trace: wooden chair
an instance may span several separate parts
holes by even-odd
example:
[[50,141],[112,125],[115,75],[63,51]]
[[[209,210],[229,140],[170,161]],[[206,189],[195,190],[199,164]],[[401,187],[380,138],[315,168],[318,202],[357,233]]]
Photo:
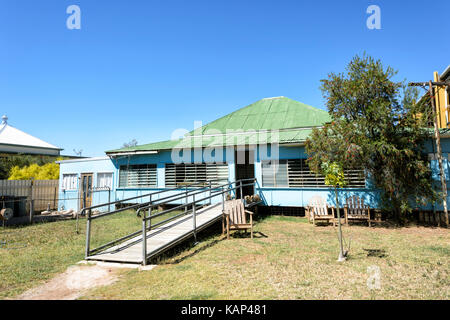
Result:
[[321,221],[332,222],[334,227],[335,225],[334,209],[335,208],[331,207],[332,212],[331,216],[328,212],[329,207],[324,199],[320,196],[314,196],[310,199],[309,204],[306,208],[306,213],[308,217],[309,222],[313,222],[314,225],[316,225],[316,221]]
[[[230,230],[246,230],[251,229],[251,238],[253,238],[253,211],[245,210],[243,201],[240,199],[233,199],[225,202],[225,208],[222,226],[222,236],[226,228],[227,235],[227,239],[230,239]],[[246,213],[249,214],[250,222],[247,224]],[[226,227],[224,226],[226,222]]]
[[345,221],[347,225],[349,221],[367,221],[370,228],[371,226],[371,222],[381,222],[377,220],[371,220],[371,208],[367,205],[364,204],[364,199],[361,198],[355,195],[350,197],[346,199],[346,203],[344,207],[345,217]]

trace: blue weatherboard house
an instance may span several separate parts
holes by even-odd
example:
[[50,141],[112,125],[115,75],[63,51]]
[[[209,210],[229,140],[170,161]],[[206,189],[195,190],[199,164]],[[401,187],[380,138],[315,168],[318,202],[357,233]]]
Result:
[[[186,185],[195,182],[213,181],[216,185],[247,178],[256,178],[255,186],[246,187],[243,191],[244,195],[259,194],[267,206],[290,207],[302,208],[308,205],[312,196],[321,195],[331,205],[335,205],[333,190],[325,185],[323,177],[317,176],[308,169],[304,144],[313,127],[319,127],[331,120],[327,112],[285,97],[275,97],[260,100],[190,132],[181,139],[164,141],[115,150],[106,151],[106,157],[60,161],[60,209],[73,209],[78,211],[87,206],[123,199]],[[345,198],[352,195],[357,195],[365,199],[366,203],[375,209],[380,206],[378,192],[371,187],[362,170],[346,171],[349,186],[340,192],[341,205],[345,202]],[[443,131],[441,137],[446,178],[449,182],[450,132]],[[430,164],[433,170],[433,178],[439,186],[439,168],[434,156],[433,147],[434,142],[430,141],[423,152],[430,154]],[[438,210],[442,210],[442,204],[436,204]],[[431,210],[433,206],[429,205],[426,209]]]

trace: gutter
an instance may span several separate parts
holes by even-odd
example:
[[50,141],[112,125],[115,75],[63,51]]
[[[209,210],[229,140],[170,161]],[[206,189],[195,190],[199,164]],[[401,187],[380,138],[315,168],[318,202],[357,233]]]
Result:
[[112,157],[122,156],[137,155],[152,154],[156,154],[159,152],[155,150],[156,151],[140,151],[126,152],[110,153],[106,155],[111,158]]

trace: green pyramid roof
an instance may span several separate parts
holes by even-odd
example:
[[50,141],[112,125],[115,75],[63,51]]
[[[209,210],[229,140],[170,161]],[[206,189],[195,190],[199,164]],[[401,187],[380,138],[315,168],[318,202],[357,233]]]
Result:
[[[158,142],[134,147],[107,151],[107,153],[120,152],[163,150],[175,148],[184,148],[196,146],[227,146],[257,143],[294,143],[304,141],[311,132],[313,127],[318,127],[331,120],[328,112],[285,97],[275,97],[262,99],[250,105],[233,112],[187,134],[184,139]],[[264,131],[278,131],[275,133],[265,134]],[[239,135],[239,131],[248,132]]]
[[[285,97],[275,97],[262,99],[254,103],[229,114],[210,123],[195,131],[195,135],[200,134],[205,134],[209,131],[219,131],[225,134],[227,130],[277,130],[293,128],[303,128],[320,126],[327,122],[331,121],[329,114],[325,111]],[[190,134],[194,134],[193,130]]]

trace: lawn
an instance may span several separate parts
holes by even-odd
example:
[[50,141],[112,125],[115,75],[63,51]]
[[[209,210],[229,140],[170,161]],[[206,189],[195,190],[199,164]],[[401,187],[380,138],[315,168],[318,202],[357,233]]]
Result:
[[[220,224],[199,234],[200,244],[187,243],[172,250],[159,259],[157,267],[149,271],[121,269],[119,280],[114,284],[89,291],[83,298],[90,299],[450,299],[449,263],[450,259],[450,230],[424,227],[392,228],[371,228],[356,225],[343,228],[347,241],[351,239],[350,258],[344,263],[336,263],[338,253],[337,230],[331,226],[313,227],[303,218],[275,216],[269,216],[256,223],[254,240],[236,232],[230,241],[220,237]],[[83,259],[85,246],[85,235],[83,227],[80,234],[75,233],[75,221],[71,220],[13,228],[0,229],[0,240],[8,244],[0,246],[0,298],[13,298],[27,289],[38,285],[64,271],[69,266]],[[140,228],[140,220],[131,212],[125,212],[94,222],[92,234],[94,244],[100,244]],[[366,282],[371,275],[368,269],[375,267],[380,268],[380,288],[369,289]],[[368,257],[368,251],[363,249],[382,250],[377,254]],[[85,220],[81,220],[81,225],[85,226]]]
[[[30,288],[42,283],[57,274],[65,271],[67,267],[84,259],[85,245],[85,231],[86,219],[80,219],[80,233],[76,234],[76,220],[71,220],[43,223],[17,227],[0,228],[0,299],[11,298]],[[137,218],[134,211],[130,210],[92,221],[91,249],[117,238],[142,229],[141,219]],[[156,218],[156,222],[168,216]]]
[[[351,238],[350,258],[344,264],[336,261],[338,253],[337,230],[332,227],[313,227],[303,218],[272,216],[257,222],[255,240],[237,234],[230,240],[224,240],[215,232],[203,233],[200,244],[194,247],[187,245],[166,255],[157,267],[149,271],[122,271],[119,281],[112,285],[96,289],[88,293],[84,298],[89,299],[450,299],[449,261],[450,255],[450,230],[424,227],[392,228],[371,228],[356,225],[343,228],[347,240]],[[380,284],[378,288],[368,289],[367,282],[374,266],[380,268]],[[370,257],[365,249],[380,250]]]

